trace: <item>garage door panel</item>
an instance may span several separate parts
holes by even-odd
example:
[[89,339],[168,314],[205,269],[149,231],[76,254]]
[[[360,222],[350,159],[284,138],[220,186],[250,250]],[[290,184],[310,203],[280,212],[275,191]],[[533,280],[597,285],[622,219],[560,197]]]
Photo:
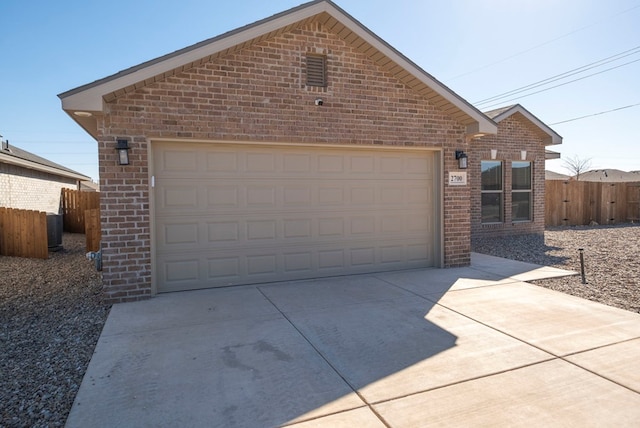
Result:
[[405,258],[405,248],[401,245],[388,245],[380,247],[380,264],[388,264],[401,263]]
[[303,241],[308,243],[310,239],[317,242],[330,241],[334,242],[365,238],[377,241],[381,236],[411,240],[416,232],[430,232],[432,228],[429,219],[397,210],[393,212],[361,215],[361,211],[336,211],[315,213],[301,212],[296,217],[276,218],[266,218],[262,215],[236,215],[233,220],[228,216],[211,215],[211,218],[221,217],[217,222],[195,216],[191,223],[186,216],[165,217],[158,220],[163,224],[157,237],[160,244],[159,252],[163,252],[163,248],[180,244],[197,245],[202,250],[250,245],[263,242],[269,245],[285,244],[289,242]]
[[[332,211],[309,214],[303,211],[295,216],[267,218],[263,215],[235,215],[234,219],[219,216],[225,220],[213,221],[197,216],[178,216],[159,218],[157,228],[159,245],[157,251],[161,253],[174,251],[178,249],[198,248],[202,250],[221,248],[249,247],[255,245],[264,245],[273,246],[299,242],[335,242],[339,243],[359,239],[369,239],[375,242],[381,237],[400,239],[413,239],[416,233],[423,235],[431,234],[432,228],[429,219],[399,210],[361,215],[362,211]],[[186,221],[191,217],[194,221]],[[209,217],[216,218],[216,214]]]
[[[350,177],[357,178],[364,174],[375,173],[377,178],[389,179],[401,177],[421,176],[432,179],[434,168],[433,156],[427,157],[423,155],[428,152],[423,152],[417,156],[407,156],[403,153],[382,153],[382,149],[376,153],[359,150],[348,153],[335,153],[340,149],[312,151],[305,147],[257,147],[238,145],[211,145],[179,144],[175,143],[173,149],[165,147],[154,152],[154,173],[169,177],[190,177],[198,179],[209,176],[218,176],[222,178],[231,174],[240,173],[249,178],[271,177],[280,174],[319,174],[328,178],[345,179]],[[159,147],[161,143],[154,143],[154,147]],[[335,152],[327,154],[327,150]]]
[[[206,172],[234,172],[238,170],[239,164],[239,153],[232,151],[213,150],[206,153]],[[198,171],[194,169],[190,171]],[[189,171],[188,169],[184,171]]]
[[312,157],[308,154],[283,154],[283,170],[286,174],[290,174],[303,175],[308,173],[312,168]]
[[229,257],[223,256],[221,257],[214,257],[206,259],[207,269],[207,274],[203,281],[209,280],[215,284],[225,283],[241,277],[242,273],[240,269],[240,257]]
[[206,208],[208,209],[225,208],[240,209],[240,190],[238,186],[226,185],[219,185],[217,186],[210,186],[206,188],[207,198],[207,203]]
[[372,155],[355,155],[350,157],[350,169],[351,173],[356,174],[369,174],[375,172],[375,157]]
[[287,184],[289,180],[271,179],[272,182],[261,180],[246,180],[237,184],[228,184],[234,180],[215,180],[225,184],[211,183],[193,180],[171,180],[169,185],[166,180],[156,179],[156,187],[163,190],[157,192],[157,205],[164,214],[173,211],[181,213],[208,212],[212,213],[221,210],[244,213],[249,209],[267,210],[272,209],[279,213],[284,206],[311,212],[325,208],[334,209],[338,207],[353,209],[368,208],[374,210],[397,208],[403,204],[428,205],[432,199],[433,191],[424,187],[432,185],[432,180],[403,180],[393,186],[373,180],[369,182],[365,180],[324,181],[320,183],[312,179],[297,179],[295,184]]
[[208,242],[213,243],[223,243],[224,246],[230,242],[237,242],[241,240],[241,224],[237,221],[220,221],[216,222],[210,222],[206,224],[207,228],[207,234]]
[[283,198],[282,203],[285,207],[308,207],[312,206],[313,200],[312,191],[307,186],[301,185],[297,185],[295,186],[285,186],[282,190],[283,194]]
[[155,177],[155,274],[158,291],[167,291],[233,285],[432,266],[434,262],[434,213],[433,189],[435,174],[432,153],[424,151],[398,151],[233,145],[152,143]]
[[209,251],[206,255],[201,252],[188,253],[182,252],[180,256],[167,254],[158,256],[158,264],[164,267],[158,271],[158,281],[164,285],[164,291],[176,291],[197,288],[235,285],[288,280],[345,274],[345,269],[350,273],[363,273],[385,270],[414,268],[432,264],[433,260],[424,260],[431,255],[423,243],[409,242],[390,242],[382,247],[364,242],[355,242],[345,248],[342,244],[323,244],[311,249],[302,245],[285,247],[275,255],[270,247]]
[[198,169],[197,164],[198,154],[197,150],[187,150],[181,149],[179,150],[164,150],[160,158],[160,166],[159,171],[167,172],[174,171],[182,171],[189,170],[193,171]]
[[314,262],[313,264],[314,257],[313,253],[309,251],[302,252],[283,252],[283,269],[286,274],[297,274],[302,273],[304,274],[312,272],[314,268]]
[[166,186],[160,194],[160,197],[158,201],[160,207],[168,209],[177,209],[181,210],[185,209],[192,210],[198,208],[198,199],[197,189],[192,186]]
[[307,240],[313,237],[313,223],[311,219],[307,218],[297,218],[293,219],[283,219],[283,237],[286,239],[303,239]]
[[164,265],[164,274],[167,282],[187,282],[191,281],[195,283],[199,278],[198,272],[200,264],[200,261],[196,258],[185,260],[168,260]]
[[164,228],[164,240],[167,245],[186,244],[193,245],[197,245],[199,233],[199,224],[195,222],[191,223],[179,223],[167,224]]

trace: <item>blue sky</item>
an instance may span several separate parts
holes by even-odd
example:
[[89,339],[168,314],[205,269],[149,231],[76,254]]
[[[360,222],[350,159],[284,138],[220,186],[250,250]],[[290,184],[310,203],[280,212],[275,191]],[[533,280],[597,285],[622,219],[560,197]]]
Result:
[[[561,124],[554,123],[640,103],[640,50],[632,50],[640,46],[640,0],[418,0],[336,0],[336,4],[421,67],[474,105],[480,101],[628,51],[630,55],[554,83],[559,84],[595,73],[599,74],[527,97],[509,97],[476,107],[483,111],[518,102],[564,137],[563,145],[550,148],[568,156],[591,158],[593,167],[640,171],[640,105]],[[111,0],[107,2],[1,0],[0,5],[0,54],[0,134],[11,143],[98,180],[97,143],[61,110],[58,94],[146,61],[299,5],[302,0],[180,0]],[[566,173],[561,160],[547,161],[547,169]]]

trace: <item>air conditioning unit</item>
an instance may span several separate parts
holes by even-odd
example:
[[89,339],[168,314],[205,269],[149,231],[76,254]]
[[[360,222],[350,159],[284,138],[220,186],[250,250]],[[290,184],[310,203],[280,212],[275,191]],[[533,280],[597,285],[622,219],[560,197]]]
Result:
[[62,244],[63,226],[63,217],[61,214],[47,213],[47,225],[48,247],[49,251],[58,251],[63,248]]

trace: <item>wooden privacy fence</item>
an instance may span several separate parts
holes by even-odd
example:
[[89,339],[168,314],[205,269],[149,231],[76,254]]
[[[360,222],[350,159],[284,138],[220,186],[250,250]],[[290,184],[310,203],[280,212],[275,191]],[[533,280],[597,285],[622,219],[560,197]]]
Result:
[[640,221],[640,183],[617,183],[547,180],[545,187],[545,226],[562,226],[587,225],[594,221],[600,224],[610,224]]
[[85,211],[95,209],[99,209],[100,199],[100,193],[96,192],[85,192],[69,189],[62,189],[62,196],[61,201],[63,217],[63,228],[65,232],[80,233],[85,233]]
[[48,259],[48,254],[47,216],[45,212],[4,208],[0,208],[0,255],[31,258]]
[[101,234],[100,213],[100,209],[90,209],[85,212],[85,217],[86,251],[99,251],[100,249]]

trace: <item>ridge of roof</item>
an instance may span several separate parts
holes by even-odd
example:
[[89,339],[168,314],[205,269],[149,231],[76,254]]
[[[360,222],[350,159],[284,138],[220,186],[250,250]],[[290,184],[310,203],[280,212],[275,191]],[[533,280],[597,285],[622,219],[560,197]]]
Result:
[[489,111],[483,113],[497,123],[514,114],[519,113],[549,136],[545,141],[545,145],[553,145],[562,144],[562,137],[552,129],[520,104],[512,104],[514,105],[507,106]]
[[408,75],[417,86],[421,85],[443,101],[449,112],[457,118],[462,119],[461,123],[467,126],[467,134],[492,134],[497,132],[497,125],[478,109],[417,65],[370,30],[330,0],[314,0],[269,17],[140,64],[117,73],[59,94],[63,109],[81,126],[95,137],[95,119],[90,117],[80,117],[73,112],[102,113],[102,101],[112,99],[122,94],[132,91],[190,67],[204,62],[238,47],[261,40],[283,31],[287,31],[304,22],[320,17],[324,14],[349,30],[360,40],[389,60],[388,64],[394,64]]
[[493,119],[508,110],[516,106],[518,104],[513,104],[511,105],[484,112],[483,113],[490,118]]
[[315,0],[311,1],[248,24],[225,32],[218,35],[193,44],[166,54],[125,69],[105,77],[58,94],[58,98],[64,98],[74,94],[96,86],[130,74],[153,65],[192,51],[220,40],[224,39],[252,28],[287,15],[315,4],[326,2],[338,7],[329,0]]

